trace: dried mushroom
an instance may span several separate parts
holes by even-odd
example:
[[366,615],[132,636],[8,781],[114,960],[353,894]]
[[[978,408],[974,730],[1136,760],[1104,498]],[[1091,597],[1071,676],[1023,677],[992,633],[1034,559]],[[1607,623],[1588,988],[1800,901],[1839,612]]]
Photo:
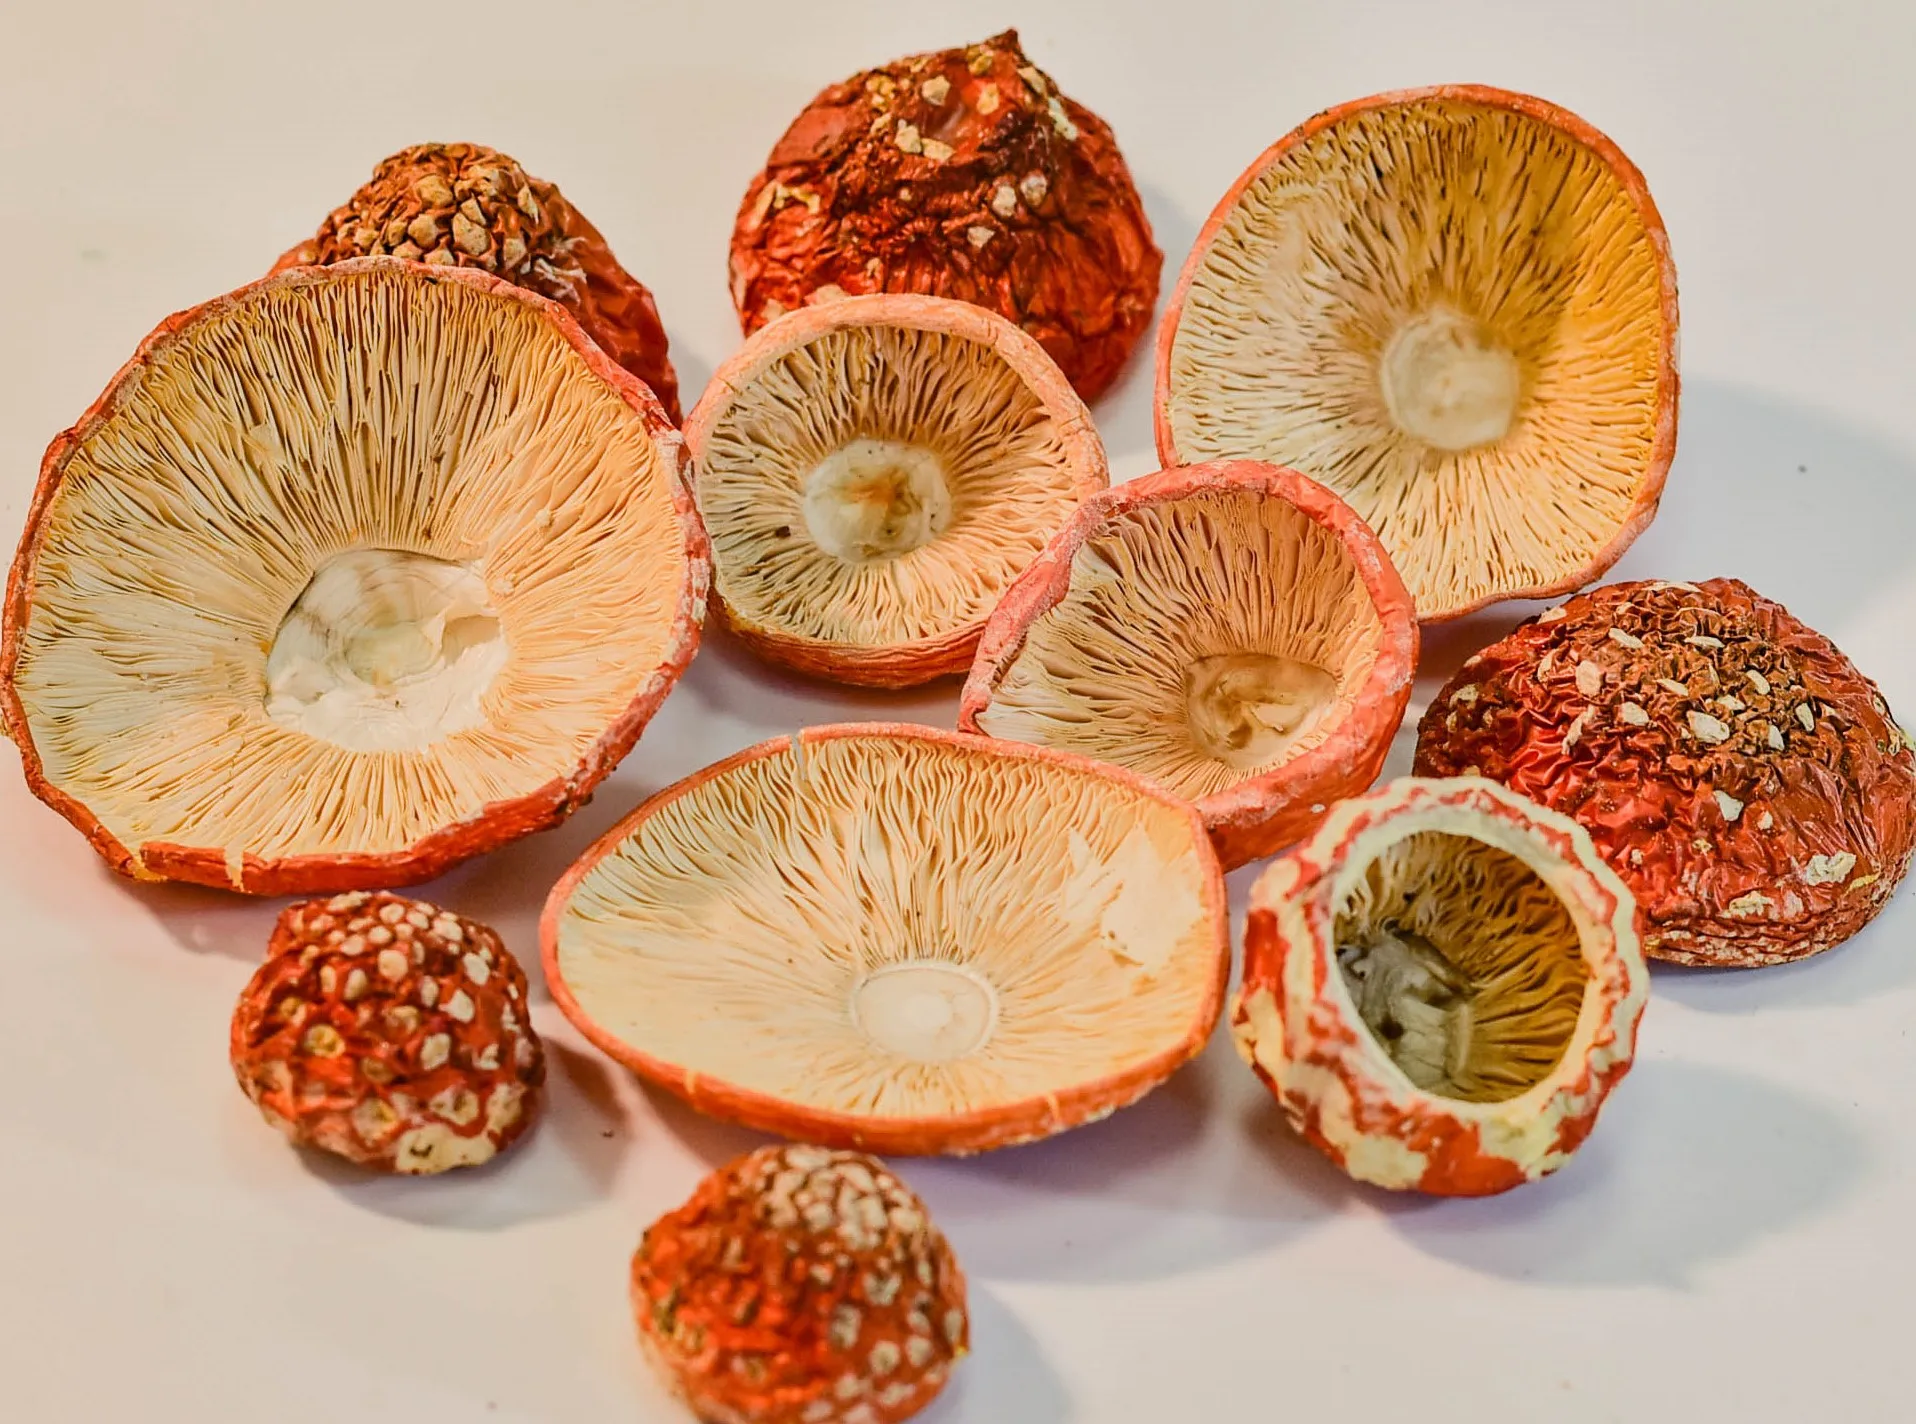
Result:
[[600,1049],[709,1114],[825,1145],[895,1153],[967,1153],[1033,1140],[1098,1118],[1141,1097],[1200,1049],[1219,1013],[1228,959],[1221,874],[1195,812],[1128,773],[1057,753],[902,725],[813,728],[737,754],[651,799],[582,858],[552,892],[541,927],[546,978],[561,1009]]
[[699,509],[712,537],[719,609],[731,629],[763,657],[803,672],[847,683],[901,688],[962,670],[969,664],[986,618],[1005,589],[1083,498],[1108,483],[1104,452],[1086,409],[1036,343],[1000,318],[969,304],[924,297],[860,297],[790,315],[762,330],[720,369],[686,424]]
[[511,1145],[532,1122],[546,1075],[543,1048],[527,1017],[526,977],[493,929],[435,906],[390,894],[355,893],[290,906],[278,919],[264,963],[244,989],[231,1022],[230,1057],[239,1084],[267,1120],[296,1144],[325,1150],[371,1169],[404,1174],[430,1174],[486,1162]]
[[695,650],[710,570],[684,478],[682,443],[635,381],[590,344],[557,305],[482,273],[373,258],[275,276],[164,322],[85,417],[50,446],[10,585],[0,666],[0,700],[34,792],[78,826],[118,871],[269,895],[411,884],[567,816],[630,747]]
[[286,252],[273,270],[375,255],[480,269],[565,305],[593,341],[652,390],[674,424],[680,417],[677,379],[669,358],[667,338],[650,291],[621,267],[603,237],[550,182],[529,175],[513,158],[482,145],[426,143],[407,148],[379,162],[368,182],[325,219],[316,235]]
[[1486,88],[1458,86],[1375,96],[1320,114],[1259,157],[1214,211],[1189,258],[1159,336],[1158,449],[1166,464],[1244,456],[1292,466],[1336,489],[1379,534],[1427,620],[1450,618],[1497,600],[1569,592],[1606,570],[1653,517],[1676,444],[1677,289],[1664,228],[1642,177],[1615,145],[1578,118],[1540,100]]
[[1252,462],[1226,462],[1163,472],[1120,485],[1088,502],[1012,588],[991,619],[961,702],[960,727],[1008,740],[1040,744],[1122,765],[1197,803],[1227,869],[1271,852],[1307,833],[1332,802],[1371,785],[1405,712],[1419,639],[1409,597],[1377,540],[1342,501],[1302,475]]
[[1679,963],[1733,967],[1773,964],[1822,952],[1855,934],[1887,904],[1916,849],[1916,747],[1894,721],[1878,689],[1829,641],[1738,580],[1700,583],[1638,582],[1606,585],[1546,612],[1472,658],[1433,702],[1421,723],[1416,766],[1421,773],[1485,775],[1578,820],[1633,891],[1641,909],[1646,953]]
[[1105,122],[1063,94],[1024,54],[1013,30],[979,44],[902,59],[825,89],[793,122],[744,196],[731,240],[731,291],[747,334],[792,309],[849,295],[885,292],[926,294],[968,301],[998,312],[1037,338],[1087,401],[1111,385],[1152,319],[1163,262],[1129,171]]
[[657,1369],[699,1418],[738,1424],[901,1424],[936,1398],[970,1345],[965,1278],[949,1246],[915,1193],[872,1157],[804,1145],[763,1147],[710,1173],[686,1203],[648,1227],[631,1263],[631,1293],[641,1344]]
[[1239,1048],[1302,1135],[1360,1181],[1442,1195],[1487,1195],[1557,1170],[1587,1136],[1607,1095],[1629,1069],[1647,982],[1629,894],[1575,823],[1485,780],[1403,780],[1336,807],[1312,839],[1272,865],[1254,887],[1245,934],[1243,981],[1231,1017]]

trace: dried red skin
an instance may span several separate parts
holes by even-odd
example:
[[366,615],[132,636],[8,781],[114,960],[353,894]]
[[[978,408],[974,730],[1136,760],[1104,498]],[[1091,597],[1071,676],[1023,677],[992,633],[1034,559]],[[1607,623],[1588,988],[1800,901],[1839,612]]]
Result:
[[433,1172],[488,1160],[516,1140],[534,1120],[545,1075],[543,1047],[527,1019],[527,979],[492,929],[428,904],[388,893],[357,893],[292,905],[280,916],[266,958],[241,995],[232,1020],[230,1056],[239,1083],[265,1117],[299,1145],[317,1147],[376,1170],[403,1173]]
[[[1829,641],[1738,580],[1715,579],[1698,586],[1647,582],[1607,584],[1534,619],[1471,659],[1436,698],[1420,725],[1416,770],[1424,775],[1482,774],[1578,820],[1638,899],[1646,954],[1683,964],[1740,967],[1786,962],[1826,950],[1856,933],[1887,904],[1916,847],[1916,749],[1893,720],[1879,692]],[[1578,685],[1578,664],[1592,663],[1603,675],[1594,697]],[[1624,721],[1625,702],[1643,709],[1644,722]],[[1635,650],[1613,639],[1611,628],[1644,644]],[[1686,643],[1688,636],[1720,640],[1722,648]],[[1696,689],[1681,697],[1661,677]]]
[[[428,143],[407,148],[379,162],[371,179],[325,219],[315,237],[286,252],[271,271],[383,254],[484,270],[567,306],[589,337],[613,360],[650,387],[675,425],[681,418],[677,378],[669,358],[667,337],[650,291],[621,267],[602,235],[551,183],[527,174],[513,158],[481,145]],[[488,242],[477,252],[461,245],[453,221],[467,201],[476,205],[476,227],[486,230]],[[422,245],[405,228],[423,216],[436,224],[437,234]],[[445,191],[420,187],[436,177]]]
[[649,1227],[631,1263],[631,1296],[641,1342],[653,1362],[701,1420],[735,1424],[896,1424],[921,1410],[938,1393],[969,1346],[965,1279],[948,1245],[914,1194],[872,1157],[797,1145],[762,1148],[709,1174],[686,1203]]
[[900,60],[825,89],[793,122],[744,196],[731,243],[731,291],[746,334],[788,310],[841,294],[915,292],[968,301],[997,311],[1036,337],[1087,401],[1108,388],[1151,322],[1163,263],[1130,172],[1106,123],[1068,98],[1024,56],[1013,30],[980,44]]

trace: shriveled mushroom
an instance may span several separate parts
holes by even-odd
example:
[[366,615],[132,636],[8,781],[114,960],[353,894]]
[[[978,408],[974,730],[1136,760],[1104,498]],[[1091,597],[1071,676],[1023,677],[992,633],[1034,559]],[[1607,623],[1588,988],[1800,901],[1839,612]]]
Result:
[[1541,100],[1475,85],[1373,96],[1317,116],[1257,159],[1215,210],[1189,258],[1159,337],[1158,450],[1167,465],[1241,456],[1288,464],[1334,488],[1370,523],[1391,553],[1425,620],[1451,618],[1496,600],[1569,591],[1611,566],[1654,515],[1676,442],[1677,287],[1664,227],[1641,175],[1615,145],[1580,119]]
[[1190,807],[1128,774],[1075,757],[924,728],[860,725],[814,729],[752,748],[656,796],[591,850],[554,889],[541,926],[545,973],[559,1007],[601,1049],[710,1114],[827,1145],[897,1153],[967,1153],[1034,1139],[1101,1117],[1141,1097],[1200,1049],[1218,1015],[1227,963],[1222,874]]
[[89,413],[49,449],[6,606],[0,697],[34,791],[81,828],[117,870],[268,894],[409,884],[567,816],[630,747],[696,648],[710,566],[682,472],[683,447],[646,391],[596,349],[556,304],[482,273],[374,257],[273,277],[164,322]]
[[1408,594],[1374,536],[1337,496],[1294,472],[1246,461],[1164,471],[1120,485],[1089,501],[1018,582],[992,617],[961,701],[960,726],[996,737],[1054,747],[1127,767],[1196,802],[1228,868],[1269,853],[1307,833],[1332,802],[1365,789],[1377,775],[1406,708],[1419,637]]
[[1232,1018],[1240,1051],[1278,1098],[1294,1127],[1354,1177],[1386,1187],[1449,1195],[1493,1194],[1558,1169],[1588,1135],[1605,1098],[1630,1065],[1648,978],[1634,924],[1634,901],[1577,824],[1483,779],[1405,780],[1339,805],[1312,839],[1271,866],[1255,886],[1246,927],[1244,975]]
[[993,604],[1085,495],[1105,487],[1108,477],[1102,448],[1084,405],[1035,341],[1002,318],[965,303],[915,295],[851,298],[791,314],[765,327],[720,369],[686,426],[700,511],[712,535],[720,610],[735,633],[766,658],[809,674],[849,683],[902,688],[965,668]]

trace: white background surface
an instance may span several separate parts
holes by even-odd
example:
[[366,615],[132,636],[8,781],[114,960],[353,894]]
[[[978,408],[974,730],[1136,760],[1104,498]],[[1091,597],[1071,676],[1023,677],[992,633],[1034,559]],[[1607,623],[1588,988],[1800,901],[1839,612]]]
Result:
[[[547,4],[0,4],[0,524],[11,547],[45,442],[78,415],[158,318],[257,276],[395,148],[427,138],[489,142],[561,184],[659,298],[689,402],[738,338],[725,288],[725,247],[739,194],[788,120],[818,88],[870,63],[1019,25],[1033,59],[1113,125],[1139,179],[1172,276],[1215,197],[1266,143],[1326,104],[1401,85],[1470,79],[1535,91],[1583,113],[1639,161],[1667,218],[1682,284],[1685,405],[1664,511],[1620,575],[1743,576],[1831,635],[1916,718],[1916,186],[1911,183],[1916,8],[1907,4],[1597,3],[1039,3],[941,7],[758,0],[696,6]],[[906,1164],[974,1276],[975,1350],[931,1422],[1154,1424],[1233,1420],[1882,1420],[1910,1418],[1916,1216],[1916,894],[1907,891],[1861,939],[1812,963],[1735,977],[1658,972],[1638,1062],[1585,1151],[1557,1178],[1487,1203],[1434,1203],[1357,1190],[1291,1138],[1224,1039],[1145,1104],[1075,1135],[968,1163]],[[0,795],[0,1414],[23,1421],[665,1421],[679,1417],[641,1366],[625,1305],[625,1261],[643,1226],[753,1137],[694,1118],[597,1058],[541,1003],[554,1060],[549,1121],[502,1165],[452,1181],[370,1181],[290,1152],[237,1092],[224,1058],[227,1017],[278,907],[206,892],[126,887],[24,790],[6,755]],[[763,673],[715,635],[635,753],[575,823],[467,868],[423,892],[490,921],[530,960],[537,905],[566,862],[643,794],[764,735],[843,717],[951,721],[953,695],[848,698]],[[1119,476],[1153,469],[1146,364],[1097,411]],[[1458,660],[1527,611],[1506,606],[1432,637],[1412,716]]]

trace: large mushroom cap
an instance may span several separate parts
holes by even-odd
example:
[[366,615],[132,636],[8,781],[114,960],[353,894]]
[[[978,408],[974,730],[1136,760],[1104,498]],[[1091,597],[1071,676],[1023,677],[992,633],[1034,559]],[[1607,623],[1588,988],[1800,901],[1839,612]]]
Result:
[[0,693],[33,790],[80,827],[118,870],[271,894],[409,884],[566,816],[629,748],[696,648],[709,570],[683,477],[682,447],[649,392],[606,359],[553,303],[480,273],[379,258],[287,272],[164,322],[81,422],[51,445],[9,588]]
[[1916,855],[1916,743],[1897,724],[1877,687],[1827,639],[1737,579],[1713,579],[1700,584],[1642,581],[1605,584],[1549,610],[1473,656],[1433,700],[1420,725],[1415,770],[1426,775],[1479,774],[1576,819],[1637,897],[1648,955],[1685,964],[1742,967],[1781,963],[1821,952],[1859,932],[1888,902]]
[[847,726],[813,729],[745,751],[656,796],[590,851],[554,889],[541,926],[544,967],[557,1004],[599,1048],[711,1114],[826,1145],[896,1153],[969,1152],[1035,1139],[1100,1117],[1139,1098],[1200,1049],[1218,1015],[1228,962],[1222,877],[1198,819],[1186,805],[1131,776],[1078,758],[917,727]]
[[1269,853],[1307,832],[1330,803],[1364,789],[1377,776],[1407,704],[1419,641],[1409,597],[1377,540],[1342,500],[1295,472],[1249,462],[1228,462],[1163,472],[1117,486],[1087,502],[1008,594],[992,618],[961,702],[960,726],[996,737],[1049,746],[1127,767],[1198,803],[1227,868]]
[[787,311],[850,294],[921,293],[972,302],[1006,316],[1041,342],[1087,401],[1111,385],[1152,320],[1163,263],[1140,197],[1109,126],[1065,94],[1025,56],[1014,30],[977,44],[902,59],[826,88],[789,126],[741,202],[730,244],[733,301],[748,334]]
[[686,424],[699,508],[712,535],[719,606],[730,627],[762,655],[803,672],[849,683],[901,687],[965,669],[993,605],[1085,495],[1106,487],[1104,452],[1085,407],[1035,341],[1002,319],[969,304],[925,297],[880,296],[851,299],[789,315],[763,329],[721,368]]
[[1558,1169],[1587,1137],[1607,1096],[1631,1065],[1648,979],[1634,925],[1635,902],[1576,823],[1482,779],[1404,780],[1339,805],[1312,838],[1264,872],[1254,889],[1246,924],[1243,980],[1231,1018],[1238,1046],[1300,1133],[1355,1177],[1381,1186],[1447,1195],[1493,1194]]
[[1450,618],[1496,600],[1571,590],[1607,569],[1653,516],[1675,446],[1677,299],[1665,231],[1641,175],[1612,143],[1573,115],[1537,99],[1461,85],[1377,96],[1319,115],[1261,156],[1220,203],[1190,255],[1159,339],[1158,447],[1167,465],[1244,455],[1292,466],[1334,488],[1373,526],[1428,619]]

